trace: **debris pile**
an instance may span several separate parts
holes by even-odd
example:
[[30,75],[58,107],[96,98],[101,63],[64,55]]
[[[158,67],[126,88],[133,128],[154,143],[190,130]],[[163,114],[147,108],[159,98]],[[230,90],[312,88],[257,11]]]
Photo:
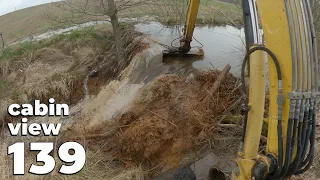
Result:
[[[239,103],[241,98],[241,93],[239,89],[239,80],[230,73],[226,74],[218,89],[215,94],[210,94],[209,91],[217,80],[221,72],[217,70],[211,70],[188,75],[188,77],[184,77],[176,75],[164,75],[159,77],[150,83],[143,87],[127,111],[117,116],[111,121],[107,121],[97,124],[97,127],[90,127],[81,135],[81,139],[85,139],[89,149],[100,149],[113,157],[129,164],[144,165],[153,167],[160,164],[163,167],[167,167],[171,168],[179,166],[187,153],[194,151],[204,146],[208,146],[211,140],[238,135],[241,128],[237,124],[237,128],[233,129],[235,133],[227,132],[225,130],[223,114],[238,114],[239,110],[239,106],[235,106],[235,103]],[[66,134],[69,140],[73,137],[80,139],[78,134],[79,130],[73,130]]]

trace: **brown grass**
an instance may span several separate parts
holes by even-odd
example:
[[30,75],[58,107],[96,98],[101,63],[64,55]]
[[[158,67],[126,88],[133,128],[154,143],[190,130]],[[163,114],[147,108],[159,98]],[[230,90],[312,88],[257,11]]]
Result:
[[[74,32],[69,35],[61,35],[52,39],[39,42],[33,42],[29,48],[25,48],[21,54],[6,56],[0,61],[0,86],[0,101],[1,105],[0,114],[0,119],[4,121],[11,121],[12,119],[7,114],[6,109],[10,103],[25,103],[34,101],[36,99],[46,102],[49,98],[54,97],[56,102],[74,104],[84,98],[83,81],[90,71],[96,70],[94,75],[100,80],[96,81],[97,78],[89,78],[89,94],[98,93],[99,88],[105,83],[116,78],[125,67],[129,64],[131,59],[143,46],[139,39],[134,40],[139,34],[129,28],[124,31],[123,39],[127,48],[125,54],[126,58],[118,62],[114,59],[115,51],[113,44],[113,36],[108,26],[99,27],[92,28]],[[20,52],[22,47],[18,46],[12,48],[14,52]],[[93,80],[96,83],[92,84]]]
[[[225,127],[221,127],[217,124],[222,124],[220,115],[227,111],[230,106],[240,98],[240,92],[236,89],[238,80],[229,73],[226,82],[219,88],[219,93],[214,95],[213,100],[207,103],[203,103],[199,100],[208,94],[206,89],[209,89],[219,74],[219,70],[199,73],[192,82],[186,82],[186,77],[174,75],[167,75],[159,77],[153,82],[142,89],[127,110],[122,113],[121,112],[110,121],[106,121],[102,119],[98,122],[93,122],[95,114],[99,113],[96,108],[89,111],[92,115],[85,113],[80,117],[75,117],[77,122],[67,129],[66,133],[61,141],[73,139],[79,142],[83,142],[87,145],[88,151],[98,151],[105,155],[100,161],[117,161],[121,164],[127,167],[140,167],[150,176],[164,168],[171,168],[179,166],[183,161],[186,154],[201,149],[221,149],[223,145],[223,141],[227,138],[236,140],[239,133],[232,128]],[[237,107],[231,114],[238,112]],[[101,108],[99,104],[96,104],[97,108]],[[101,99],[99,94],[97,99]],[[218,143],[220,147],[215,147]]]
[[[4,121],[15,121],[18,119],[12,119],[7,114],[6,108],[13,103],[25,103],[30,102],[34,99],[40,99],[44,102],[53,97],[59,102],[75,105],[84,98],[83,81],[86,76],[93,70],[96,72],[89,78],[88,84],[89,90],[89,95],[95,95],[100,92],[100,87],[112,80],[117,79],[122,70],[130,63],[132,57],[139,52],[145,47],[140,38],[137,38],[140,34],[132,30],[132,28],[124,29],[123,37],[126,47],[125,56],[126,58],[119,62],[112,58],[116,54],[113,45],[113,37],[108,28],[99,26],[92,29],[88,29],[67,35],[59,36],[44,42],[36,42],[44,45],[36,45],[37,48],[30,48],[22,54],[4,58],[0,62],[8,64],[7,71],[0,75],[0,82],[9,85],[5,88],[2,88],[0,94],[5,95],[0,97],[0,119]],[[42,179],[112,179],[116,180],[129,179],[144,179],[144,173],[140,166],[117,166],[117,163],[109,159],[106,160],[105,153],[99,149],[101,148],[91,149],[87,148],[87,162],[84,170],[74,176],[58,176],[56,171]],[[7,147],[15,142],[56,142],[58,139],[47,137],[37,138],[23,137],[13,138],[8,135],[6,128],[2,128],[0,146],[5,152]],[[1,168],[0,177],[4,179],[8,179],[12,178],[12,158],[9,156],[1,156]],[[36,118],[29,121],[35,122],[46,123],[50,122],[55,123],[60,122],[60,118]],[[26,164],[30,164],[34,162],[35,154],[26,154]],[[38,179],[39,177],[29,174],[23,177],[17,177],[17,179]],[[74,106],[75,111],[72,117],[77,117],[77,106]],[[88,147],[84,141],[83,146]],[[12,85],[6,82],[14,82]],[[22,47],[16,46],[17,50]],[[60,160],[56,156],[57,162]],[[71,127],[67,125],[63,127]]]
[[[1,16],[0,17],[0,32],[2,32],[6,45],[9,45],[14,42],[17,42],[27,37],[31,37],[54,29],[66,28],[76,23],[78,24],[90,21],[105,20],[109,17],[101,16],[88,16],[81,14],[73,14],[56,7],[57,6],[50,3],[20,10]],[[172,1],[166,0],[156,1],[152,0],[144,4],[118,12],[120,17],[130,17],[128,18],[147,16],[158,16],[158,20],[166,24],[183,24],[185,21],[187,7],[186,4],[187,0],[178,0]],[[213,24],[217,25],[230,24],[229,20],[227,19],[219,12],[221,9],[228,14],[228,16],[236,22],[242,17],[240,12],[234,5],[227,3],[221,7],[219,3],[211,4],[210,2],[209,6],[201,5],[202,7],[199,13],[199,24]],[[212,9],[213,5],[215,8]],[[55,18],[48,18],[53,17]]]

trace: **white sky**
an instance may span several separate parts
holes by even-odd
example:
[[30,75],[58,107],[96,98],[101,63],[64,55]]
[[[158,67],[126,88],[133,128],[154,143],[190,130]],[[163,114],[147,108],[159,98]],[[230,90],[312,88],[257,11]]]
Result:
[[23,9],[28,7],[42,4],[51,2],[57,0],[0,0],[0,16],[8,13],[17,10]]

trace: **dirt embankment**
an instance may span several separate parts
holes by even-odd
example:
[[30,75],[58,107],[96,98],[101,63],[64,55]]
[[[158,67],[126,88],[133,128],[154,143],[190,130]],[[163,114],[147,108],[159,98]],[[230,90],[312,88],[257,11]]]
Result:
[[114,41],[111,29],[107,26],[97,27],[85,29],[80,31],[75,31],[67,35],[60,35],[51,39],[34,42],[27,42],[14,46],[8,47],[0,57],[0,120],[7,122],[13,120],[7,115],[6,108],[13,103],[31,103],[35,100],[40,100],[43,102],[47,102],[49,98],[55,97],[56,102],[74,105],[84,98],[84,80],[90,72],[90,77],[88,81],[88,90],[90,95],[95,95],[99,93],[100,87],[104,85],[117,77],[130,62],[133,56],[144,48],[144,44],[134,39],[141,34],[136,32],[130,27],[124,30],[123,39],[126,46],[125,59],[118,61],[115,56],[115,52]]
[[240,98],[240,92],[236,90],[235,94],[232,94],[236,87],[236,78],[229,74],[225,83],[221,87],[218,94],[215,94],[211,100],[207,102],[201,101],[208,95],[208,91],[216,79],[219,72],[215,71],[199,73],[194,79],[190,78],[188,79],[174,75],[166,75],[157,79],[154,83],[148,86],[139,96],[134,107],[120,118],[119,122],[124,125],[131,125],[127,128],[122,128],[122,132],[120,137],[121,147],[121,154],[128,160],[132,159],[136,161],[147,160],[153,160],[157,163],[165,163],[171,165],[178,165],[183,157],[183,153],[187,152],[191,150],[209,139],[213,139],[220,129],[217,125],[222,113],[226,111],[235,102]]
[[[74,139],[78,141],[85,140],[89,151],[99,149],[105,156],[111,158],[105,161],[115,160],[123,162],[130,166],[142,165],[146,170],[155,169],[157,173],[162,169],[177,167],[182,163],[186,155],[191,152],[196,152],[202,149],[211,149],[220,148],[224,143],[214,144],[214,143],[225,138],[237,138],[239,134],[239,129],[226,132],[227,128],[219,125],[224,124],[222,115],[228,113],[230,115],[238,113],[238,107],[231,109],[229,108],[241,98],[241,94],[238,88],[238,79],[231,74],[228,74],[225,81],[220,87],[217,93],[212,96],[209,101],[203,102],[202,100],[208,95],[208,91],[216,80],[220,72],[212,70],[207,72],[202,72],[186,77],[175,75],[164,75],[159,77],[141,89],[132,102],[124,112],[120,112],[111,120],[107,121],[102,119],[98,122],[92,122],[92,115],[87,114],[73,126],[68,129],[63,139],[67,140]],[[239,126],[242,122],[234,122]],[[96,111],[92,111],[93,117]],[[87,124],[85,127],[80,124]]]

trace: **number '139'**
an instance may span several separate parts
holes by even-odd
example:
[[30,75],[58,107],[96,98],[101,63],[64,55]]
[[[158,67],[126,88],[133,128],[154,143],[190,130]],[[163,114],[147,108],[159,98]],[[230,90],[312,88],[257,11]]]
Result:
[[[71,175],[76,173],[80,171],[84,166],[86,157],[84,147],[78,143],[72,142],[68,142],[63,144],[59,148],[58,155],[61,161],[65,163],[74,163],[69,165],[62,165],[59,171],[62,174]],[[54,170],[56,163],[54,158],[50,154],[54,148],[54,143],[30,143],[30,150],[39,152],[36,157],[36,162],[40,163],[41,161],[42,165],[37,165],[33,164],[30,166],[29,173],[40,175],[45,175],[50,173]],[[24,175],[25,171],[25,143],[16,143],[8,147],[8,155],[13,154],[13,175]],[[73,150],[73,154],[68,153],[71,150]]]

